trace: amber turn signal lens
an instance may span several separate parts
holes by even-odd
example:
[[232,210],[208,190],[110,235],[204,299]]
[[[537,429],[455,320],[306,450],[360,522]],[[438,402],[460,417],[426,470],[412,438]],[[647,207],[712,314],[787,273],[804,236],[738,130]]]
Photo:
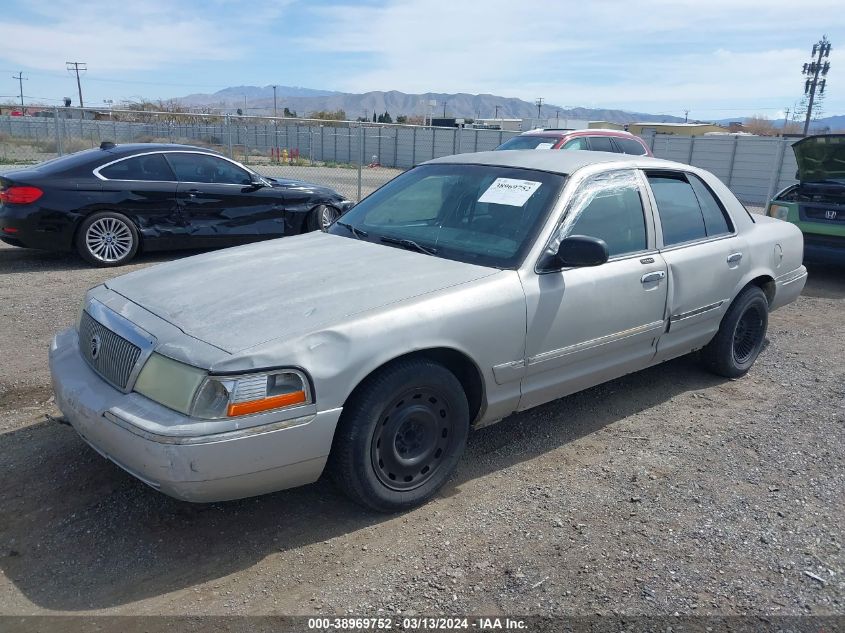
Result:
[[306,402],[306,393],[302,390],[294,392],[251,401],[229,404],[228,409],[228,416],[230,417],[256,413],[273,409],[290,406]]

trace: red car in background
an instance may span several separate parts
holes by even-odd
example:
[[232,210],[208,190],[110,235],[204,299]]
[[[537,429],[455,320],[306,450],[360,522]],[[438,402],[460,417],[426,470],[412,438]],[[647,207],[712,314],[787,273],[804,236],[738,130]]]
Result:
[[580,130],[560,129],[551,129],[546,128],[528,131],[510,139],[495,149],[497,150],[550,149],[585,150],[652,156],[652,152],[642,139],[635,135],[625,131],[604,129],[584,129]]

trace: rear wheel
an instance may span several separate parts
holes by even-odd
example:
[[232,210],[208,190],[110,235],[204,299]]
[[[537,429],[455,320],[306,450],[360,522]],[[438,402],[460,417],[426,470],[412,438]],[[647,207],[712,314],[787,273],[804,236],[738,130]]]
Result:
[[715,337],[700,353],[706,367],[716,374],[732,378],[744,375],[752,366],[764,345],[768,321],[768,302],[762,290],[755,286],[750,286],[742,291],[731,305],[725,316]]
[[131,260],[138,251],[139,239],[137,230],[133,223],[124,215],[112,212],[104,212],[94,214],[84,220],[77,233],[76,240],[76,248],[80,255],[88,262],[101,267],[119,266]]
[[326,205],[317,205],[309,214],[307,221],[307,227],[309,231],[317,231],[315,230],[327,231],[328,227],[340,216],[340,212],[336,208]]
[[369,378],[347,402],[334,439],[329,468],[338,486],[357,503],[382,512],[394,512],[422,504],[436,493],[452,474],[464,450],[469,430],[469,413],[467,399],[460,382],[449,370],[435,362],[424,359],[409,359],[388,365]]

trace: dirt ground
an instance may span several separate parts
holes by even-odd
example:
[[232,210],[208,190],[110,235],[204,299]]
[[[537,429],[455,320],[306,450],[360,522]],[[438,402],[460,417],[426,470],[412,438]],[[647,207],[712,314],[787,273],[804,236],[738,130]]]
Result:
[[[434,502],[396,517],[371,514],[349,503],[327,482],[244,501],[207,505],[180,503],[151,490],[90,450],[69,427],[45,420],[45,414],[58,414],[51,401],[46,355],[51,334],[73,322],[84,290],[116,273],[90,268],[74,257],[0,247],[0,614],[92,613],[103,614],[569,614],[845,614],[845,289],[845,269],[813,268],[803,297],[771,316],[768,346],[748,376],[732,382],[703,372],[693,358],[682,358],[535,409],[473,434],[457,475]],[[173,258],[175,254],[143,257],[125,271]]]

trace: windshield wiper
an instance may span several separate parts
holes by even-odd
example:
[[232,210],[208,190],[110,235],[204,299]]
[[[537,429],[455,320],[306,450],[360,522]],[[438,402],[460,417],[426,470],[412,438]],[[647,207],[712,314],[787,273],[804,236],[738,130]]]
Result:
[[390,236],[381,236],[380,241],[384,243],[400,245],[409,250],[415,250],[424,254],[431,255],[435,255],[437,251],[436,249],[429,247],[423,246],[414,241],[409,239],[389,237]]
[[335,221],[335,225],[336,224],[345,228],[351,232],[356,238],[360,239],[368,237],[368,232],[360,229],[348,223],[340,221]]

